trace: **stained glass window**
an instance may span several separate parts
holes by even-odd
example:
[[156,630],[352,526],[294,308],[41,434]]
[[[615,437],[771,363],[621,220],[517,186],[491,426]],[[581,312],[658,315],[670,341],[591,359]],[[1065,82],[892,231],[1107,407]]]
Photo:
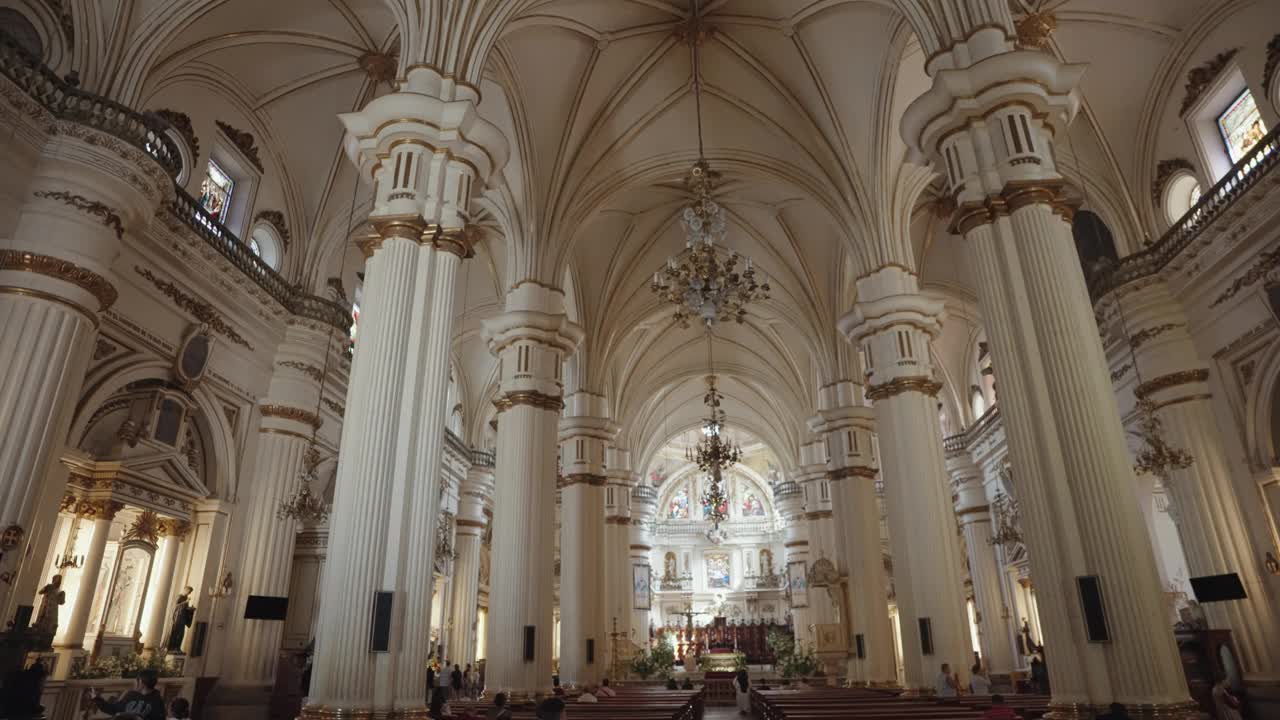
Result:
[[207,166],[206,174],[201,185],[201,195],[198,201],[201,207],[219,222],[224,222],[234,187],[234,181],[211,159]]
[[707,574],[707,585],[709,589],[727,589],[731,587],[730,560],[728,554],[718,553],[709,553],[704,556]]
[[1266,135],[1267,131],[1257,106],[1251,93],[1247,90],[1237,97],[1218,118],[1217,122],[1232,163],[1238,162]]
[[763,517],[765,514],[765,509],[762,502],[753,491],[748,490],[741,504],[743,517]]
[[668,511],[668,517],[671,519],[689,519],[690,502],[687,488],[681,488],[675,492],[670,501]]

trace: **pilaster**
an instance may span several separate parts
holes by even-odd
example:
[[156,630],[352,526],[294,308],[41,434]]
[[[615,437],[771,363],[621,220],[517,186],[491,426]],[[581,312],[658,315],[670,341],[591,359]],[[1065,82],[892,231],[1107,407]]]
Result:
[[[606,476],[604,565],[605,581],[605,614],[606,630],[610,633],[614,632],[614,623],[622,636],[618,649],[623,650],[631,640],[640,640],[630,635],[634,598],[634,574],[630,545],[632,516],[631,490],[638,484],[638,476],[632,471],[630,450],[612,445],[606,448],[605,463]],[[613,676],[615,646],[611,639],[606,642],[609,675]],[[619,657],[626,657],[626,652],[618,652]]]
[[962,529],[977,614],[977,622],[982,659],[987,670],[993,675],[1007,676],[1014,668],[1013,648],[1008,641],[1010,634],[1002,617],[1004,605],[1001,588],[1000,570],[993,542],[992,511],[985,489],[983,474],[965,449],[947,454],[947,466],[955,491],[955,510]]

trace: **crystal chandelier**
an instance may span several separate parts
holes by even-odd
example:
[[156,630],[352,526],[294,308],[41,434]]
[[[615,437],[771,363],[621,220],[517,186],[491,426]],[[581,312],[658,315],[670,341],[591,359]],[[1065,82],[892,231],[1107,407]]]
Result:
[[746,315],[745,308],[749,303],[769,299],[770,286],[761,272],[758,276],[751,259],[730,250],[723,254],[716,242],[723,242],[727,229],[723,208],[711,196],[720,175],[712,170],[704,155],[702,124],[699,44],[705,34],[697,28],[701,21],[698,4],[695,0],[691,23],[695,29],[687,34],[691,46],[699,155],[686,177],[685,184],[693,199],[683,212],[680,219],[686,235],[686,246],[683,252],[668,259],[666,265],[652,277],[651,289],[661,301],[675,306],[673,318],[680,327],[687,328],[694,319],[708,328],[725,321],[744,322]]
[[718,530],[720,523],[728,519],[729,501],[724,489],[723,471],[741,460],[742,452],[737,443],[730,443],[723,434],[725,415],[721,406],[722,398],[715,384],[715,375],[708,375],[708,390],[704,397],[704,403],[708,409],[708,417],[703,421],[702,438],[692,447],[686,449],[686,458],[689,462],[696,463],[700,469],[710,475],[710,485],[701,497],[705,518],[713,523],[713,530]]
[[305,523],[321,523],[328,517],[329,507],[319,495],[314,494],[311,490],[313,483],[318,483],[318,468],[321,458],[320,454],[314,443],[314,436],[312,442],[308,447],[304,456],[303,469],[300,475],[300,488],[293,496],[282,502],[277,511],[277,517],[281,520],[292,520]]
[[996,529],[992,537],[987,542],[991,545],[1000,545],[1006,548],[1010,548],[1023,542],[1023,537],[1019,527],[1020,521],[1018,510],[1015,501],[1001,490],[996,495],[991,505],[995,516],[994,521]]

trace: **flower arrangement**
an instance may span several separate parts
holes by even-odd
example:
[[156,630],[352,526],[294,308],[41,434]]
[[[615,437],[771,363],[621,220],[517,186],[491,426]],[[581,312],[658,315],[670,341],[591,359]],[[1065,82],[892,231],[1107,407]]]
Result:
[[146,669],[154,670],[159,677],[180,677],[178,669],[166,662],[163,656],[156,654],[145,657],[135,652],[127,655],[101,657],[92,662],[71,672],[72,679],[132,678],[141,670]]

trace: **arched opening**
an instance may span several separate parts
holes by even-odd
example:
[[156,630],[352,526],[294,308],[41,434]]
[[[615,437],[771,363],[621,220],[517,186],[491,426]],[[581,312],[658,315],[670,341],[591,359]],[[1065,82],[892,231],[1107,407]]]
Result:
[[1199,181],[1189,172],[1182,172],[1175,175],[1167,181],[1163,194],[1162,206],[1165,208],[1166,218],[1171,224],[1176,223],[1199,202],[1202,192]]
[[43,59],[44,53],[44,45],[41,36],[33,23],[19,11],[11,8],[0,8],[0,33],[7,34],[18,47],[36,59]]
[[1073,237],[1077,251],[1081,269],[1087,282],[1091,287],[1101,272],[1119,260],[1112,232],[1106,224],[1097,214],[1087,210],[1081,210],[1075,214],[1072,226]]
[[283,245],[276,230],[268,223],[260,222],[255,225],[247,242],[250,250],[274,270],[279,271],[283,253]]

